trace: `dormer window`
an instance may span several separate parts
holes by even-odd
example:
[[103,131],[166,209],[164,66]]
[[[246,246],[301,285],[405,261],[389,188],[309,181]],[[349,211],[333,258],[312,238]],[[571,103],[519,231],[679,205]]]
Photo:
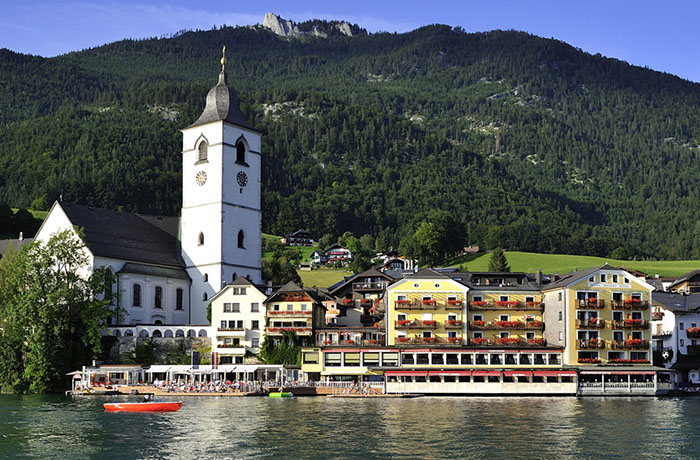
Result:
[[204,237],[203,232],[200,232],[199,236],[198,237],[198,246],[200,246],[204,245]]
[[202,141],[199,145],[198,150],[198,154],[197,161],[200,162],[207,161],[208,155],[208,145],[206,141]]

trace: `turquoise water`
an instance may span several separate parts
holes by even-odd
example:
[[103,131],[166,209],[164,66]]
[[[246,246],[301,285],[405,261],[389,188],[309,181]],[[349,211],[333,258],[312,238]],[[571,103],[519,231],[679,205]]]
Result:
[[173,414],[103,413],[102,402],[130,399],[125,397],[100,398],[86,397],[74,399],[54,396],[0,396],[0,459],[36,458],[40,459],[275,458],[343,459],[349,458],[582,459],[700,459],[700,398],[675,399],[637,398],[486,398],[428,397],[412,399],[252,398],[185,398],[182,410]]

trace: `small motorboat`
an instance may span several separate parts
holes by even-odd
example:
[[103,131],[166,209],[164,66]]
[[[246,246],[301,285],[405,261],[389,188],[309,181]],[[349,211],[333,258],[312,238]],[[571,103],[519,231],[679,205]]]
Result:
[[105,412],[171,412],[178,411],[182,406],[182,401],[173,402],[153,401],[148,402],[124,403],[104,403]]

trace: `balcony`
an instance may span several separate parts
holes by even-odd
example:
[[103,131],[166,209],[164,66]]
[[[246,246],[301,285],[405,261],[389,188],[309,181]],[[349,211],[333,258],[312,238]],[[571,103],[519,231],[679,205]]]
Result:
[[612,321],[612,328],[617,329],[649,329],[649,323],[647,320],[637,319],[627,319],[622,321]]
[[605,308],[605,300],[601,299],[593,298],[587,299],[578,299],[578,308],[601,309]]
[[450,310],[461,310],[463,306],[463,300],[451,299],[445,303],[445,309]]
[[658,312],[652,312],[652,321],[658,321],[662,320],[664,316],[664,312],[660,311],[656,311]]
[[281,335],[285,332],[293,332],[299,335],[312,335],[312,327],[266,327],[265,330],[266,334],[271,335]]
[[245,329],[242,327],[240,328],[218,328],[216,335],[222,337],[244,337],[246,333]]
[[522,346],[531,347],[545,347],[547,344],[546,340],[540,338],[532,339],[510,338],[473,338],[468,340],[468,345],[476,347],[524,347]]
[[272,310],[274,311],[269,311],[266,313],[270,316],[282,316],[289,317],[298,316],[302,317],[305,316],[312,316],[312,310],[284,310],[276,311]]
[[492,321],[488,322],[480,321],[473,321],[469,322],[470,329],[479,330],[505,330],[509,329],[524,330],[543,330],[544,326],[543,322],[535,320],[536,321],[529,321],[525,322],[521,321]]
[[696,327],[692,327],[687,329],[686,328],[687,337],[690,338],[700,338],[700,328]]
[[396,310],[437,310],[438,305],[437,301],[433,300],[397,300],[394,304]]
[[218,344],[217,347],[220,350],[224,350],[224,354],[245,354],[247,348],[242,344]]
[[412,338],[408,337],[396,337],[395,344],[400,345],[429,345],[452,346],[461,346],[464,344],[464,340],[460,337],[452,337],[448,338],[438,337],[416,337]]
[[649,308],[649,302],[643,301],[636,299],[628,299],[623,301],[621,300],[611,300],[611,307],[613,308],[629,310],[645,310]]
[[360,282],[352,284],[352,291],[381,291],[387,286],[387,282]]
[[649,349],[649,341],[640,339],[631,339],[623,341],[610,341],[610,350],[620,350],[641,349],[645,350]]
[[437,323],[435,320],[400,320],[395,322],[395,328],[400,329],[436,329]]
[[544,305],[540,302],[528,302],[506,301],[494,301],[490,302],[482,301],[473,301],[469,302],[469,309],[480,310],[506,310],[525,311],[529,310],[542,311]]
[[597,349],[605,349],[606,345],[605,340],[597,339],[591,339],[587,340],[576,340],[576,349],[582,350]]
[[654,332],[652,332],[652,338],[655,339],[664,339],[672,336],[673,332],[668,330],[664,331],[659,329]]
[[576,321],[576,327],[579,329],[605,329],[605,320],[598,318],[591,318],[583,320],[580,319]]
[[382,337],[381,339],[349,340],[333,340],[335,341],[327,340],[323,341],[318,345],[327,346],[355,346],[372,347],[376,347],[385,346],[384,340]]
[[444,324],[444,328],[447,329],[461,329],[464,325],[463,321],[459,320],[446,320]]

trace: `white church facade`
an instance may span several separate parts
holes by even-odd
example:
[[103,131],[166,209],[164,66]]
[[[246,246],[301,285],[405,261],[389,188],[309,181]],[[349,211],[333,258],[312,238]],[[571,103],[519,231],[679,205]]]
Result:
[[207,306],[212,296],[237,278],[244,277],[257,284],[262,283],[261,260],[261,134],[241,115],[237,93],[227,85],[224,56],[218,83],[208,92],[204,112],[193,124],[183,129],[182,211],[180,217],[149,216],[115,211],[62,202],[55,202],[34,239],[45,242],[57,231],[81,228],[92,268],[109,265],[116,276],[117,305],[122,314],[113,318],[111,326],[160,325],[207,325]]

